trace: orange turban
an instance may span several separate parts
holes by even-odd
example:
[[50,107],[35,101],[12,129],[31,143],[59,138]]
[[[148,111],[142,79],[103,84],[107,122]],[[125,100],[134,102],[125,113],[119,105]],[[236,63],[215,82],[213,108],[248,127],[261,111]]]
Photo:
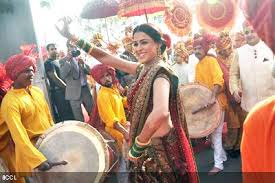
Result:
[[193,45],[193,41],[192,37],[189,37],[185,42],[185,47],[187,47],[191,45],[192,47]]
[[185,47],[185,43],[181,41],[180,41],[178,42],[177,42],[174,48],[175,50],[175,54],[177,54],[184,59],[189,57],[188,51],[187,51]]
[[110,43],[107,45],[107,49],[112,52],[115,52],[119,49],[120,45],[118,43],[114,42],[115,43]]
[[122,41],[123,45],[126,46],[132,43],[133,40],[131,36],[125,36]]
[[222,31],[219,35],[219,38],[217,39],[216,44],[217,50],[222,50],[227,49],[232,47],[232,41],[230,37],[228,32],[223,31],[223,33]]
[[35,59],[29,56],[22,54],[16,54],[18,55],[14,55],[10,57],[9,57],[5,65],[6,73],[10,79],[14,81],[20,73],[29,67],[32,66],[34,70],[35,73],[36,69],[36,63]]
[[116,84],[117,82],[115,71],[115,69],[111,67],[107,66],[103,64],[97,64],[99,65],[95,65],[90,71],[91,74],[93,78],[97,83],[101,84],[100,81],[100,80],[104,75],[107,72],[112,76],[113,84]]

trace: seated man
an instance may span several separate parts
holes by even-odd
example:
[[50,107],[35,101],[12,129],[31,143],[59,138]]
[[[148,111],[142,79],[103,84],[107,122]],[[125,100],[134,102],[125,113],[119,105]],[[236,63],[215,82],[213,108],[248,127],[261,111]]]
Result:
[[21,54],[10,56],[5,66],[7,75],[13,82],[12,88],[7,92],[3,99],[1,104],[0,123],[0,138],[1,142],[0,156],[8,166],[10,172],[16,172],[17,176],[17,182],[24,182],[24,179],[18,177],[28,176],[36,167],[41,171],[49,170],[53,166],[39,150],[35,148],[34,144],[36,143],[37,138],[53,125],[53,121],[46,101],[42,91],[38,88],[31,85],[36,68],[34,59],[28,56]]
[[123,100],[116,86],[118,83],[115,77],[115,70],[102,64],[98,64],[91,69],[91,74],[97,83],[99,83],[101,86],[97,96],[97,102],[98,112],[101,119],[105,125],[105,129],[117,142],[120,149],[122,151],[123,139],[128,140],[128,136],[127,123],[124,109]]

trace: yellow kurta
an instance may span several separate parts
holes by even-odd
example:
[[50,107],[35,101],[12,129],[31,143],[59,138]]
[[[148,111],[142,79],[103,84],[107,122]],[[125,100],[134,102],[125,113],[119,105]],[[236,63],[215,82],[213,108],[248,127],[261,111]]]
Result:
[[120,148],[121,149],[123,141],[124,138],[122,133],[115,129],[114,128],[114,124],[116,121],[123,125],[124,127],[126,124],[126,118],[123,103],[123,99],[119,92],[117,88],[109,88],[102,86],[99,91],[98,94],[97,99],[97,103],[99,115],[101,119],[104,123],[106,132],[107,132],[115,139],[116,139]]
[[200,84],[204,85],[210,89],[211,90],[213,90],[214,86],[214,85],[218,85],[222,87],[223,92],[220,93],[217,98],[222,108],[225,109],[227,105],[227,100],[226,96],[224,92],[224,84],[223,73],[216,59],[217,58],[215,58],[211,56],[205,56],[197,65],[196,67],[195,80],[197,82]]
[[[14,168],[16,172],[30,172],[39,165],[46,160],[43,154],[36,149],[33,144],[35,143],[37,137],[38,137],[42,134],[49,128],[53,125],[53,121],[49,110],[48,105],[44,97],[43,92],[39,88],[32,86],[29,87],[31,95],[24,89],[12,89],[7,93],[2,102],[1,107],[2,123],[0,126],[0,132],[8,131],[15,145],[15,149],[10,148],[10,145],[7,145],[1,150],[0,155],[4,157],[7,152],[9,148],[11,154],[14,154],[14,150],[15,150],[15,157],[12,156],[5,161],[13,162],[15,158],[15,167],[11,167],[12,171]],[[0,136],[0,139],[4,138],[4,136]]]

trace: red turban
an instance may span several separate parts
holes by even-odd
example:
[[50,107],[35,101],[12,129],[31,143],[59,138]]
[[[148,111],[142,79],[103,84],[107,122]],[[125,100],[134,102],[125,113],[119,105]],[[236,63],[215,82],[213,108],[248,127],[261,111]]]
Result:
[[206,53],[209,51],[211,44],[211,42],[215,42],[216,38],[216,37],[210,34],[206,33],[204,33],[204,34],[195,38],[193,43],[193,47],[195,47],[199,45],[201,45]]
[[171,48],[171,44],[172,42],[171,37],[167,34],[163,34],[163,38],[165,41],[165,42],[167,49],[170,49]]
[[34,70],[34,73],[36,70],[35,59],[29,56],[27,56],[23,54],[16,54],[18,55],[14,55],[10,57],[9,57],[5,65],[6,72],[10,79],[14,81],[20,73],[29,67],[32,66]]
[[117,80],[115,74],[115,69],[111,67],[109,67],[103,64],[97,64],[99,65],[95,65],[90,71],[91,74],[94,79],[97,83],[101,84],[100,81],[100,80],[104,75],[107,72],[112,76],[113,84],[117,83]]

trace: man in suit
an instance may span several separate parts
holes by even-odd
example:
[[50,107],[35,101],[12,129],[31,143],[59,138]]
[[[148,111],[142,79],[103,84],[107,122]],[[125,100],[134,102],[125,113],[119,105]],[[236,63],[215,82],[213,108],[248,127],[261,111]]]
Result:
[[55,44],[51,43],[46,46],[48,54],[49,57],[44,64],[46,75],[49,81],[50,87],[50,93],[53,110],[55,121],[56,122],[60,122],[66,120],[70,120],[74,119],[71,108],[69,102],[70,101],[65,100],[65,92],[66,84],[60,77],[60,67],[57,59],[58,55],[57,49]]
[[76,47],[68,43],[67,44],[68,52],[67,56],[60,60],[60,74],[62,79],[66,82],[65,99],[70,101],[70,104],[72,108],[73,114],[76,120],[83,121],[84,121],[84,118],[81,107],[81,104],[83,104],[85,108],[89,115],[90,115],[92,110],[93,104],[93,99],[87,81],[87,77],[86,75],[90,73],[90,69],[88,65],[84,63],[82,59],[78,56],[80,55],[80,51],[77,50]]

